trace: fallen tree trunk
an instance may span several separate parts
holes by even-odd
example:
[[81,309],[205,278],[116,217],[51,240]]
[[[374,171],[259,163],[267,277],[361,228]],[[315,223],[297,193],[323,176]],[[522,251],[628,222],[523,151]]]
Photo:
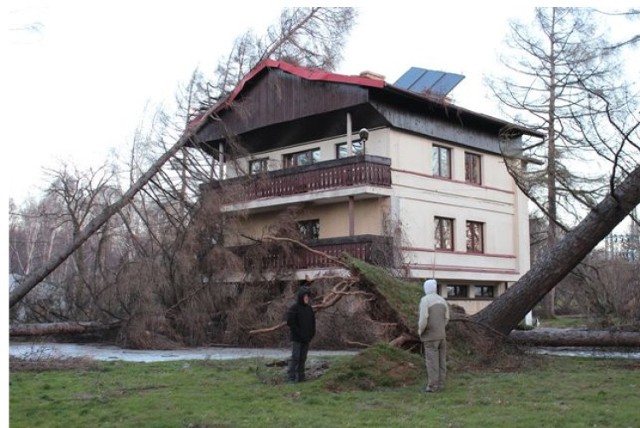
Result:
[[10,336],[42,336],[60,334],[76,334],[91,333],[111,330],[120,326],[120,322],[108,323],[107,324],[94,322],[58,322],[56,323],[48,323],[20,324],[10,325]]
[[535,305],[568,274],[640,203],[640,166],[638,166],[573,229],[566,234],[556,245],[547,250],[521,278],[502,295],[485,308],[473,316],[474,321],[484,324],[505,335],[509,334]]
[[572,329],[540,329],[536,330],[523,331],[515,330],[509,334],[509,338],[516,343],[531,346],[546,346],[555,347],[559,346],[584,347],[640,347],[640,332],[616,332],[596,330]]

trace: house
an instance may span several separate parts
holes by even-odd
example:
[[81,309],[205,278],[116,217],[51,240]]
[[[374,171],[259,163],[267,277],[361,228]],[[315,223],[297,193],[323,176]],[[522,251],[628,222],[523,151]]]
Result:
[[[358,257],[395,265],[410,279],[438,278],[440,294],[475,314],[530,269],[527,201],[506,169],[503,150],[516,154],[523,135],[541,136],[515,125],[452,105],[441,95],[418,93],[385,82],[382,77],[368,72],[351,77],[266,59],[247,75],[232,94],[195,123],[195,141],[219,161],[219,179],[212,182],[209,190],[236,183],[241,198],[224,203],[226,212],[241,211],[247,215],[242,226],[243,236],[260,236],[282,211],[292,206],[303,207],[297,220],[302,236],[311,247],[335,255],[347,251]],[[298,258],[296,276],[302,278],[337,269],[322,258],[312,256]],[[225,245],[249,244],[245,238],[238,236]],[[235,140],[247,151],[242,154],[232,153]],[[264,176],[268,181],[247,181],[247,177]]]

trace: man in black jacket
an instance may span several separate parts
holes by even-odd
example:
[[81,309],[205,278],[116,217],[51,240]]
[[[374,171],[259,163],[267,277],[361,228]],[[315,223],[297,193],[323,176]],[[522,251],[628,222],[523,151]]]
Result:
[[301,382],[305,380],[305,364],[310,342],[315,334],[315,315],[313,309],[310,304],[311,294],[309,287],[303,286],[298,290],[296,303],[289,307],[287,314],[287,324],[290,330],[290,339],[292,343],[292,353],[288,368],[288,382]]

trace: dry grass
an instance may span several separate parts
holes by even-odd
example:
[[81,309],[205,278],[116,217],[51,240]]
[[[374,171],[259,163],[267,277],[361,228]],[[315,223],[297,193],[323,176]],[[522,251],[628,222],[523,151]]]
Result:
[[88,357],[68,357],[62,358],[33,354],[23,358],[10,356],[9,361],[9,370],[12,372],[22,372],[26,371],[39,372],[59,370],[67,370],[71,371],[84,370],[93,370],[97,369],[98,365],[94,360]]

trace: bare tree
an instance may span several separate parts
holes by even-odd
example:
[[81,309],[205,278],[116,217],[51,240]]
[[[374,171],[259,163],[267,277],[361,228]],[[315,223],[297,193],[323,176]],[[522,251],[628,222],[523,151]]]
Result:
[[34,272],[29,275],[11,292],[9,302],[11,307],[18,303],[28,292],[45,278],[59,266],[72,254],[88,239],[95,233],[114,215],[130,202],[133,198],[144,186],[177,151],[184,146],[189,137],[187,133],[184,138],[180,140],[143,175],[134,184],[119,200],[109,205],[101,212],[90,221],[77,233],[71,243],[59,251],[50,259]]
[[[548,219],[547,246],[552,247],[565,231],[606,193],[612,190],[607,178],[615,175],[616,169],[623,168],[628,174],[630,166],[638,161],[636,148],[623,142],[628,151],[610,143],[619,141],[620,130],[612,124],[629,122],[635,116],[628,113],[635,108],[635,99],[627,94],[632,85],[621,78],[622,63],[619,55],[598,25],[594,10],[582,8],[538,8],[532,25],[513,22],[507,44],[510,50],[501,58],[509,73],[504,77],[489,80],[489,86],[507,114],[517,123],[540,131],[546,135],[544,142],[533,142],[524,148],[528,156],[540,160],[541,169],[532,164],[523,169],[511,162],[510,171],[521,187]],[[544,306],[547,315],[554,315],[553,288]],[[625,111],[625,115],[611,121],[608,115]],[[607,94],[606,101],[597,102],[596,94]],[[612,163],[608,166],[598,161],[599,155]],[[585,161],[597,167],[584,168]],[[623,132],[636,132],[627,126]]]

